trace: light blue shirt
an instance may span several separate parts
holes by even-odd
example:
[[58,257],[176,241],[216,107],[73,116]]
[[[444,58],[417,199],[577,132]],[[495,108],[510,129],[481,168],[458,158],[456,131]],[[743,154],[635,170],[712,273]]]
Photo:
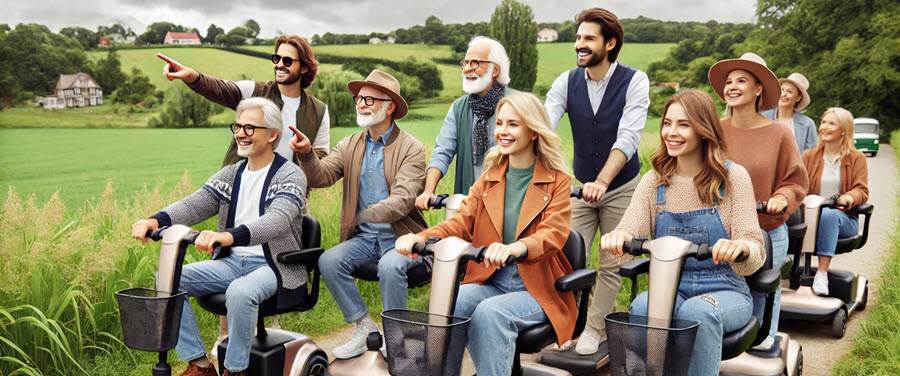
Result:
[[[443,125],[436,139],[435,145],[432,156],[427,168],[437,168],[445,177],[450,165],[457,153],[457,124],[456,113],[455,115],[452,105],[444,120]],[[494,132],[495,124],[491,122],[486,123],[489,147],[495,146]],[[472,123],[467,125],[467,129],[473,134],[476,118],[473,114],[472,119]],[[475,166],[475,177],[480,176],[482,165]]]
[[[357,217],[366,209],[389,197],[389,192],[384,171],[384,148],[387,140],[395,128],[393,123],[378,139],[372,139],[366,131],[366,144],[364,157],[362,161],[357,212]],[[382,253],[393,248],[396,236],[390,223],[360,223],[355,237],[360,237],[369,241],[373,244],[378,243]]]

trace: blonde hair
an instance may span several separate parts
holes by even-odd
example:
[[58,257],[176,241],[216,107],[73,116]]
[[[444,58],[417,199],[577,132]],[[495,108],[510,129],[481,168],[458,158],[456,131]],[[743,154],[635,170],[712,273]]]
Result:
[[[537,160],[547,168],[567,173],[567,168],[561,151],[562,147],[560,137],[550,128],[551,121],[540,99],[533,94],[524,92],[514,92],[499,100],[495,114],[498,114],[501,108],[508,105],[520,116],[524,125],[538,136],[533,143],[534,152]],[[492,167],[501,163],[507,157],[501,154],[499,147],[495,146],[489,152],[485,158],[482,171],[487,171]]]
[[[856,150],[853,139],[854,131],[855,133],[854,118],[852,113],[845,109],[840,107],[828,107],[822,115],[822,118],[829,114],[834,115],[837,120],[837,122],[841,127],[844,133],[842,137],[840,150],[842,156],[845,156],[851,152]],[[824,141],[819,137],[818,145],[822,145]]]

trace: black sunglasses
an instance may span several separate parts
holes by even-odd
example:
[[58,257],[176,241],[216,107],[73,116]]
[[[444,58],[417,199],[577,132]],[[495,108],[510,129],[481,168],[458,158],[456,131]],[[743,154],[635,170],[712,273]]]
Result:
[[263,129],[266,127],[254,126],[256,125],[247,124],[233,123],[231,126],[232,131],[235,135],[241,128],[248,137],[254,134],[256,129]]
[[290,56],[283,56],[276,54],[272,54],[271,57],[272,62],[277,65],[279,61],[283,62],[284,66],[286,67],[290,67],[296,59]]
[[391,99],[387,99],[374,97],[370,96],[364,96],[356,95],[358,96],[354,96],[354,103],[359,103],[360,99],[361,100],[366,104],[364,105],[370,106],[374,105],[375,101],[391,101]]

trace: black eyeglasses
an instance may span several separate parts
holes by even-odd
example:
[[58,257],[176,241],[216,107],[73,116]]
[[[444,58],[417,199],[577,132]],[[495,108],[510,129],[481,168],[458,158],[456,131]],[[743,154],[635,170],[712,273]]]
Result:
[[247,124],[233,123],[231,126],[232,131],[235,135],[241,128],[248,137],[254,134],[256,129],[263,129],[266,127],[254,126],[256,125]]
[[359,103],[360,99],[361,101],[362,99],[365,104],[365,105],[370,106],[374,105],[375,101],[391,101],[391,99],[380,98],[369,96],[364,96],[356,95],[358,96],[354,96],[355,103]]
[[490,64],[493,62],[489,61],[473,59],[464,59],[459,62],[461,63],[460,64],[461,68],[465,69],[469,67],[472,67],[472,69],[478,69],[480,66],[480,64]]
[[284,66],[286,67],[290,67],[293,63],[295,61],[300,61],[290,56],[283,56],[276,54],[272,54],[271,57],[272,62],[277,65],[279,61],[283,62]]

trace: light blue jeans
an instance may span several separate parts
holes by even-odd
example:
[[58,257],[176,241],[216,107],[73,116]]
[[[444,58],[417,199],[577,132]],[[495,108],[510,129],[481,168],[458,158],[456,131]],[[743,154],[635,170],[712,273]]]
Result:
[[[753,307],[746,281],[732,271],[720,268],[687,272],[683,272],[676,299],[674,311],[677,319],[698,321],[700,323],[696,336],[688,375],[717,375],[720,367],[723,334],[743,327],[751,318]],[[630,308],[630,314],[646,316],[648,311],[648,295],[645,291],[633,301]]]
[[[220,259],[191,263],[183,267],[179,290],[185,292],[190,296],[203,296],[215,293],[226,293],[228,331],[228,346],[223,366],[231,372],[244,371],[248,366],[251,341],[257,322],[258,307],[260,303],[274,295],[277,289],[277,280],[273,271],[262,256],[232,256]],[[183,307],[179,336],[176,351],[181,360],[189,361],[205,355],[205,349],[191,304],[186,302]]]
[[468,329],[467,346],[477,372],[478,376],[497,376],[510,375],[515,353],[516,342],[519,331],[545,322],[547,318],[540,305],[526,289],[515,265],[509,265],[496,272],[485,284],[465,284],[460,287],[454,315],[472,318]]
[[[773,269],[780,271],[784,263],[787,253],[789,240],[787,226],[783,224],[768,232],[772,245],[772,261]],[[775,293],[771,323],[769,333],[769,337],[774,338],[778,331],[778,327],[780,316],[780,309],[781,289],[777,288]],[[765,306],[765,301],[766,295],[762,293],[752,292],[754,307],[753,313],[758,319],[762,323]]]
[[421,261],[421,258],[412,259],[398,253],[392,248],[382,252],[378,241],[371,242],[359,237],[355,237],[343,242],[323,253],[318,262],[319,268],[329,290],[342,311],[346,322],[351,323],[363,318],[368,312],[352,274],[361,265],[372,262],[377,262],[379,282],[384,310],[395,309],[407,309],[407,271]]
[[831,208],[823,208],[820,216],[816,238],[816,255],[834,257],[838,238],[844,238],[853,236],[858,234],[858,219],[849,217],[847,214],[840,210]]

